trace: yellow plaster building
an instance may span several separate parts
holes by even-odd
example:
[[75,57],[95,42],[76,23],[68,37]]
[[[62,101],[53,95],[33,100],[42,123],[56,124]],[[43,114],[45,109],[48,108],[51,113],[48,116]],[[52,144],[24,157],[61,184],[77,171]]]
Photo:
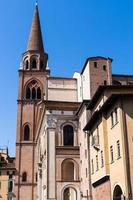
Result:
[[16,159],[9,157],[8,152],[8,151],[9,150],[1,148],[3,149],[0,149],[0,200],[13,200],[15,196],[13,192],[14,183],[15,171],[15,165],[14,160]]
[[105,200],[118,199],[128,199],[132,198],[133,180],[133,131],[133,109],[132,111],[133,103],[133,86],[100,86],[90,102],[87,108],[91,115],[85,128],[83,130],[88,132],[89,147],[90,155],[89,163],[91,174],[90,180],[92,188],[92,195],[94,199],[98,200],[107,199]]

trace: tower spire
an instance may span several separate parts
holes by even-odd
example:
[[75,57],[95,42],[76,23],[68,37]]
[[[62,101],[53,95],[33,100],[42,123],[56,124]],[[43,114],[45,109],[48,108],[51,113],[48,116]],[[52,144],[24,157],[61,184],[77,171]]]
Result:
[[38,6],[38,1],[36,1],[36,3],[34,15],[32,23],[30,35],[27,49],[28,51],[31,50],[42,52],[44,52],[43,42],[41,28],[39,15]]

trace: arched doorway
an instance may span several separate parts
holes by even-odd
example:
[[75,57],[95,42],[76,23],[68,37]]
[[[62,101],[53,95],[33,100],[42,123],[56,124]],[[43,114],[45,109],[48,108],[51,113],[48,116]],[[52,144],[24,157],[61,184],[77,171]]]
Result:
[[64,192],[63,196],[63,200],[77,200],[77,193],[75,189],[71,187],[69,187],[65,189]]
[[113,193],[113,200],[123,200],[124,198],[123,197],[123,193],[121,187],[118,185],[116,185],[116,186]]

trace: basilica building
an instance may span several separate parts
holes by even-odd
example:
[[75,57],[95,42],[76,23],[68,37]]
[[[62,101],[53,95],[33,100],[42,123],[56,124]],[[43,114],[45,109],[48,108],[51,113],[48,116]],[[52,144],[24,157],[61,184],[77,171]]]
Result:
[[51,75],[48,63],[48,55],[44,48],[40,23],[38,5],[36,5],[28,44],[26,52],[22,56],[22,63],[19,70],[18,103],[17,128],[16,149],[16,169],[15,192],[16,200],[109,200],[113,199],[119,200],[132,197],[133,181],[133,98],[133,76],[129,76],[112,74],[112,58],[99,56],[87,58],[81,72],[75,72],[72,78],[65,77],[55,77]]

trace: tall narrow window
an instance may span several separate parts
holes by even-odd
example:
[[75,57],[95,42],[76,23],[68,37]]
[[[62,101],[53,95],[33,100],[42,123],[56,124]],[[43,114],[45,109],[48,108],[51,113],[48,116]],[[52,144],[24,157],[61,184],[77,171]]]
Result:
[[97,138],[99,144],[99,126],[97,126]]
[[32,62],[32,69],[36,69],[37,68],[37,64],[36,59],[33,59]]
[[13,188],[13,182],[14,181],[10,180],[8,182],[8,192],[12,192]]
[[85,158],[87,158],[87,149],[85,149]]
[[101,151],[101,167],[104,167],[104,160],[103,155],[103,151]]
[[120,141],[118,139],[117,144],[117,158],[119,159],[121,157],[120,146]]
[[115,123],[119,122],[118,121],[118,115],[117,108],[115,108]]
[[37,90],[37,99],[41,99],[41,89],[39,87]]
[[96,171],[100,170],[99,169],[98,160],[98,155],[96,155]]
[[28,87],[26,91],[26,99],[30,99],[31,97],[31,91],[29,87]]
[[36,99],[36,89],[34,88],[32,88],[32,98],[33,100]]
[[25,172],[23,172],[22,177],[22,182],[26,182],[27,180],[27,173]]
[[42,60],[40,63],[40,69],[44,69],[44,62]]
[[97,68],[97,62],[94,62],[94,67]]
[[29,141],[30,137],[30,130],[28,125],[27,124],[24,128],[24,141]]
[[25,68],[28,69],[29,69],[29,61],[27,59],[25,62]]
[[88,172],[87,167],[86,169],[86,176],[87,178]]
[[67,126],[64,126],[63,131],[63,135],[64,145],[67,146],[73,146],[74,144],[74,134],[73,127],[69,125],[65,125]]
[[106,71],[106,65],[103,65],[103,70]]
[[113,148],[113,146],[110,146],[110,160],[112,164],[114,161]]
[[104,85],[107,85],[107,81],[105,79],[104,81]]
[[91,173],[94,174],[94,163],[92,158],[91,161]]
[[115,126],[114,125],[114,124],[113,111],[112,113],[111,111],[111,127]]

